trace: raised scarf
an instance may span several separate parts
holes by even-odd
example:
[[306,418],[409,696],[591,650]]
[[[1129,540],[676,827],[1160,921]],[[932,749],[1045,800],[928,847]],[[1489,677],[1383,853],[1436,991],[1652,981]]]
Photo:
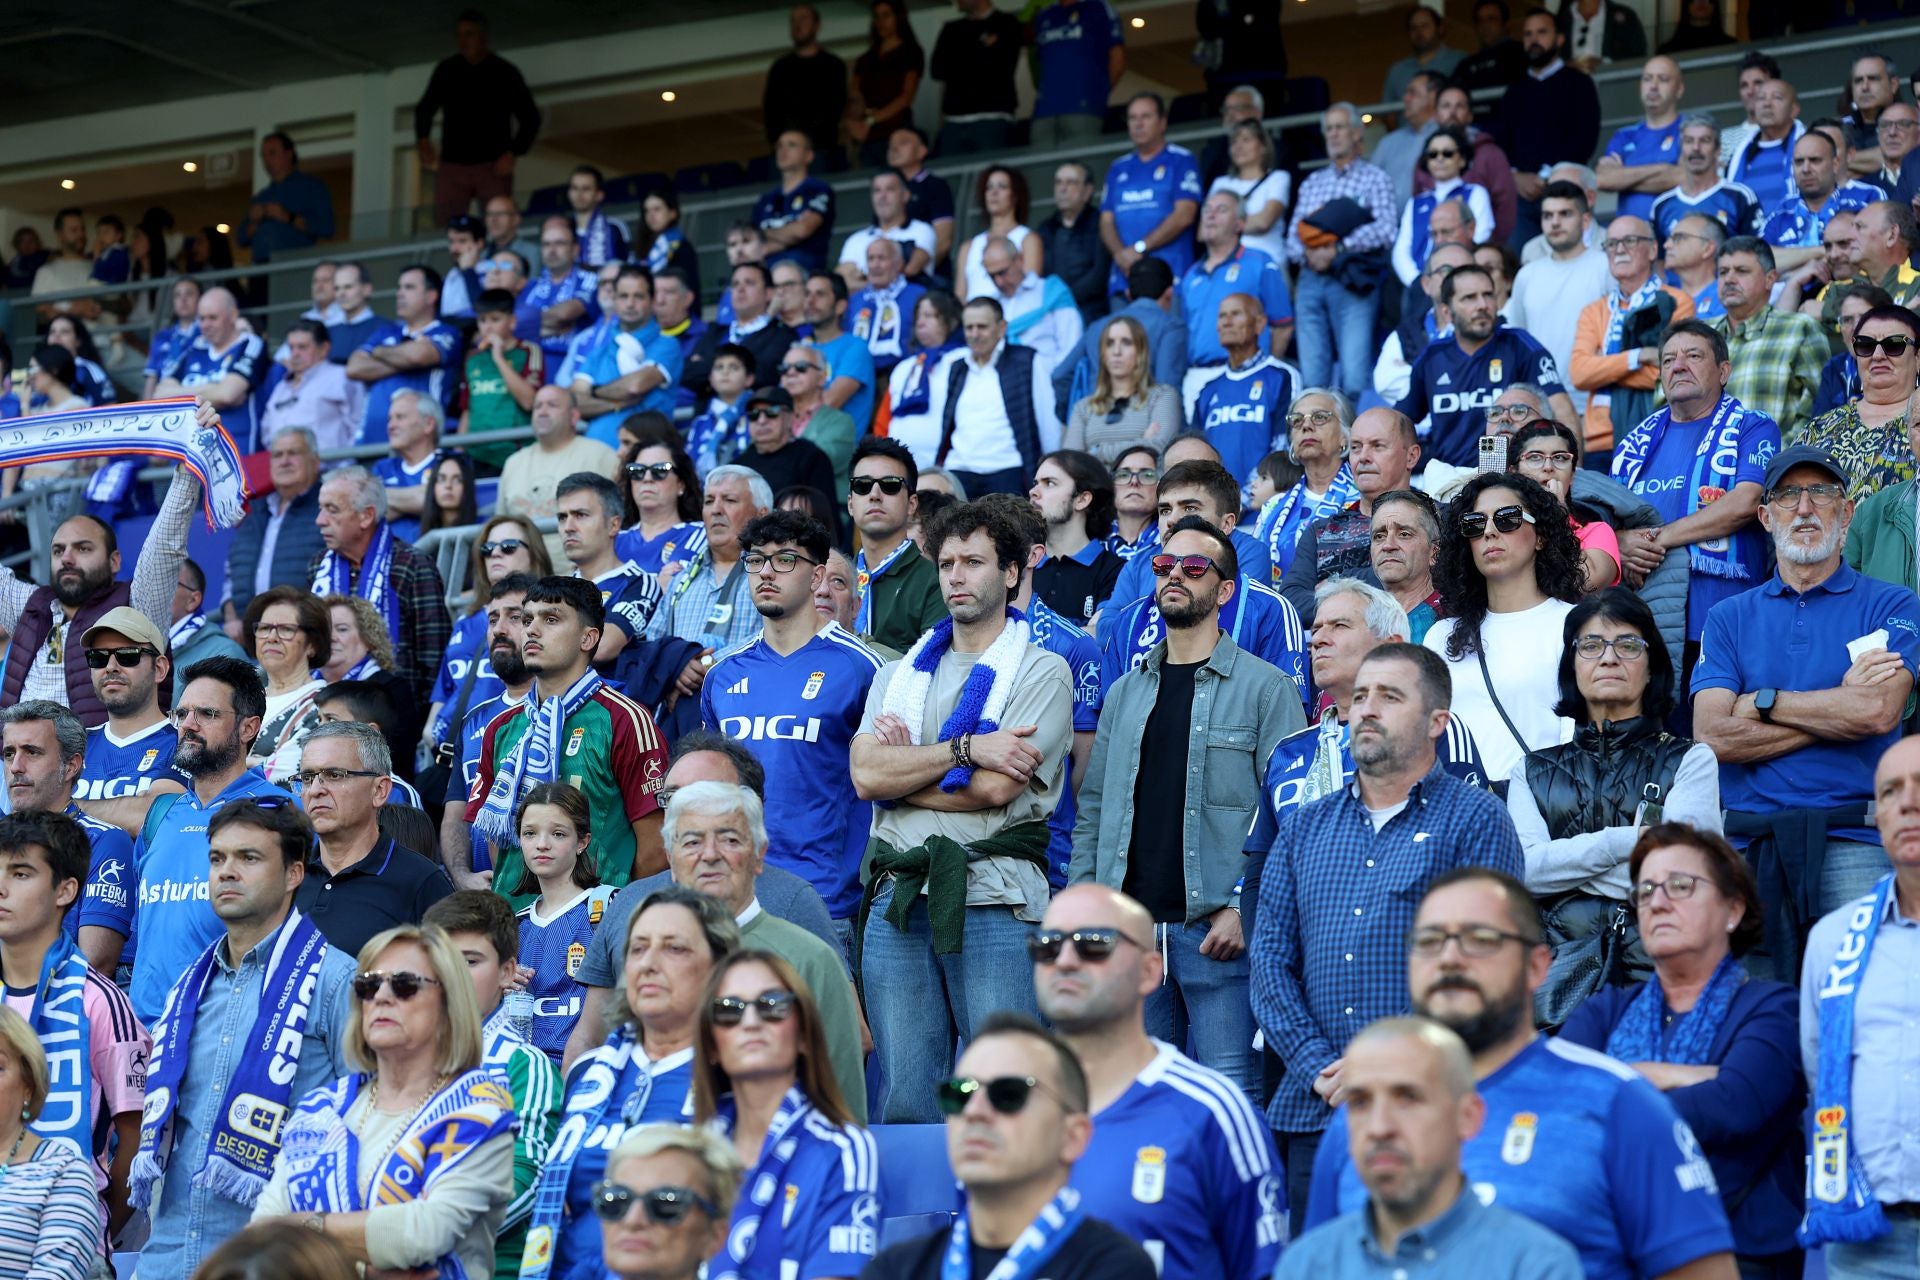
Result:
[[[379,1206],[408,1203],[430,1194],[440,1179],[488,1141],[518,1126],[512,1097],[491,1069],[478,1067],[447,1083],[415,1116],[367,1189],[362,1187],[359,1172],[360,1142],[345,1120],[369,1076],[355,1074],[306,1095],[286,1129],[280,1158],[288,1167],[287,1193],[292,1214],[355,1213]],[[439,1280],[469,1280],[456,1251],[438,1259]]]
[[902,385],[899,397],[893,407],[893,417],[923,415],[931,409],[931,373],[949,353],[958,349],[962,344],[955,339],[941,345],[915,353],[907,363],[908,372]]
[[1880,879],[1871,897],[1854,908],[1848,920],[1847,929],[1817,992],[1818,1058],[1809,1113],[1812,1123],[1805,1215],[1796,1236],[1808,1250],[1829,1243],[1861,1243],[1884,1236],[1890,1228],[1857,1153],[1851,1145],[1851,1081],[1854,1046],[1855,997],[1870,960],[1874,942],[1896,888],[1893,874]]
[[[707,1264],[707,1280],[740,1280],[746,1264],[764,1245],[764,1257],[783,1258],[782,1240],[792,1204],[782,1194],[788,1168],[804,1133],[806,1120],[816,1112],[804,1093],[797,1085],[789,1089],[772,1119],[762,1145],[760,1157],[736,1197],[725,1249]],[[736,1101],[731,1095],[720,1098],[711,1127],[730,1139],[737,1116]],[[772,1275],[779,1270],[775,1267],[759,1267],[756,1272]],[[767,1211],[778,1202],[782,1209],[770,1215]]]
[[1746,971],[1729,955],[1722,959],[1690,1012],[1676,1022],[1673,1034],[1663,1039],[1662,1026],[1668,1009],[1658,970],[1636,993],[1610,1035],[1604,1052],[1625,1063],[1652,1061],[1691,1065],[1709,1064],[1712,1045],[1725,1022],[1733,998],[1746,979]]
[[[969,672],[952,710],[939,731],[937,741],[946,742],[965,734],[985,734],[997,731],[1011,697],[1018,671],[1030,642],[1031,628],[1020,611],[1008,608],[1006,625]],[[923,722],[936,668],[952,647],[954,624],[950,617],[939,622],[913,645],[890,682],[882,709],[902,719],[915,745],[921,744]],[[965,787],[972,778],[973,770],[955,765],[938,785],[949,794]]]
[[1305,503],[1307,491],[1304,477],[1287,490],[1269,499],[1260,512],[1256,535],[1268,545],[1272,566],[1272,582],[1277,584],[1292,561],[1300,536],[1312,521],[1333,515],[1361,499],[1348,465],[1343,462],[1324,495],[1309,509]]
[[94,1106],[90,1021],[85,1007],[85,992],[90,970],[85,958],[71,938],[61,931],[44,958],[28,1020],[48,1060],[49,1086],[45,1100],[30,1128],[43,1139],[69,1146],[82,1160],[93,1160]]
[[93,458],[124,460],[128,454],[163,460],[185,468],[202,483],[205,514],[211,528],[233,528],[243,520],[248,509],[239,450],[222,424],[201,428],[196,421],[193,399],[184,397],[97,408],[89,407],[8,420],[0,428],[0,467],[62,464]]
[[[1723,497],[1735,486],[1740,454],[1740,433],[1750,417],[1762,417],[1724,393],[1704,427],[1698,422],[1683,424],[1685,429],[1700,431],[1686,490],[1687,515],[1695,514],[1704,506]],[[1612,463],[1612,476],[1630,489],[1640,483],[1649,462],[1672,423],[1670,404],[1647,417],[1617,442]],[[1693,543],[1688,549],[1692,571],[1738,581],[1753,581],[1756,566],[1747,558],[1752,547],[1749,534],[1741,533]]]
[[668,228],[657,235],[648,249],[647,264],[650,270],[657,275],[669,267],[674,250],[684,239],[684,235],[677,226]]
[[379,521],[361,564],[357,585],[353,581],[353,568],[345,556],[334,550],[325,552],[318,563],[310,589],[317,595],[355,596],[366,600],[381,612],[391,635],[398,637],[401,633],[401,600],[391,577],[395,542],[390,525],[385,521]]
[[[1086,1217],[1079,1192],[1070,1186],[1063,1187],[1016,1240],[1001,1260],[988,1275],[987,1280],[1033,1280],[1064,1244],[1079,1228]],[[972,1245],[969,1216],[964,1207],[954,1223],[941,1269],[941,1280],[971,1280],[973,1273],[971,1262]]]
[[[282,1128],[294,1102],[291,1091],[327,944],[324,934],[296,909],[282,925],[262,975],[258,1008],[225,1096],[248,1101],[246,1108],[229,1107],[216,1113],[204,1163],[193,1173],[192,1184],[246,1206],[254,1205],[270,1180]],[[200,1003],[226,940],[224,936],[208,947],[172,988],[155,1027],[139,1149],[130,1174],[130,1199],[136,1208],[148,1208],[171,1155],[172,1127]]]
[[604,682],[591,668],[560,695],[541,698],[537,682],[530,688],[523,711],[529,726],[506,758],[496,764],[493,783],[473,827],[501,847],[516,843],[515,812],[521,794],[532,786],[555,781],[561,752],[561,740],[566,721],[583,707]]
[[866,552],[864,548],[857,554],[856,561],[857,584],[859,592],[859,604],[855,628],[856,633],[863,635],[872,634],[872,583],[884,575],[901,557],[912,543],[912,538],[904,538],[875,568],[869,569]]

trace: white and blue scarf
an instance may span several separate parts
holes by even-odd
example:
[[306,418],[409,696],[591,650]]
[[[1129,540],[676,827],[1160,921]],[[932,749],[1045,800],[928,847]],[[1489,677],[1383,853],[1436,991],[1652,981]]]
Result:
[[83,1160],[93,1159],[94,1109],[90,1020],[86,1011],[85,994],[90,968],[74,941],[61,932],[45,956],[28,1021],[47,1056],[49,1071],[49,1093],[30,1127],[41,1138],[70,1147]]
[[[382,670],[378,662],[372,654],[367,654],[341,675],[340,681],[355,681],[367,679]],[[311,671],[312,679],[326,681],[324,670],[316,668]]]
[[398,591],[391,578],[395,541],[389,524],[383,520],[377,523],[373,537],[361,563],[357,585],[352,582],[353,571],[350,562],[339,551],[329,550],[320,558],[310,589],[316,595],[358,596],[372,604],[381,612],[391,635],[398,637],[401,633],[401,604]]
[[[1080,1193],[1070,1186],[1063,1187],[1015,1241],[1013,1245],[989,1274],[986,1280],[1033,1280],[1086,1219]],[[954,1223],[941,1269],[941,1280],[972,1280],[970,1218],[964,1208]]]
[[1606,298],[1608,318],[1605,354],[1622,354],[1624,347],[1624,325],[1627,317],[1637,311],[1652,304],[1662,291],[1658,276],[1650,272],[1648,279],[1629,297],[1623,295],[1616,281]]
[[[369,1077],[355,1074],[307,1094],[285,1130],[280,1158],[288,1169],[287,1190],[290,1210],[295,1214],[362,1212],[372,1207],[408,1203],[430,1194],[440,1179],[492,1139],[518,1126],[513,1098],[491,1069],[480,1067],[459,1076],[436,1093],[410,1123],[367,1190],[359,1184],[359,1140],[345,1120]],[[467,1280],[467,1273],[456,1252],[437,1260],[439,1280]]]
[[872,584],[886,574],[912,543],[911,538],[904,538],[877,567],[869,569],[865,549],[860,550],[856,558],[856,570],[857,586],[860,594],[859,605],[855,626],[856,633],[863,635],[871,634],[873,626]]
[[[282,925],[262,975],[259,1006],[226,1096],[251,1100],[249,1108],[217,1112],[204,1163],[193,1175],[192,1184],[243,1205],[254,1205],[270,1180],[282,1126],[293,1104],[292,1087],[328,943],[312,921],[295,909]],[[170,992],[154,1031],[139,1149],[130,1174],[130,1199],[136,1208],[148,1208],[171,1156],[172,1124],[190,1054],[191,1039],[200,1003],[226,940],[223,936],[206,949]]]
[[866,292],[871,301],[871,311],[862,310],[856,318],[853,332],[867,344],[870,353],[877,358],[897,360],[905,356],[912,329],[898,300],[908,284],[904,276],[882,289],[869,288]]
[[[1031,628],[1020,611],[1008,608],[1006,625],[969,672],[953,709],[937,735],[942,743],[966,734],[987,734],[997,730],[1011,698],[1016,678],[1030,642]],[[937,624],[914,644],[889,684],[882,710],[902,719],[914,744],[919,745],[936,668],[952,647],[954,624],[950,617]],[[974,770],[955,765],[938,785],[949,794],[967,786]]]
[[1021,345],[1022,336],[1054,312],[1065,310],[1077,310],[1077,304],[1068,286],[1058,276],[1045,276],[1041,282],[1041,300],[1035,308],[1007,320],[1007,342]]
[[1123,539],[1117,528],[1106,537],[1104,544],[1107,549],[1124,561],[1129,561],[1143,551],[1159,545],[1159,531],[1157,522],[1151,520],[1144,526],[1136,541],[1128,542]]
[[1661,1034],[1667,1015],[1665,994],[1657,972],[1636,993],[1608,1038],[1604,1052],[1623,1063],[1649,1061],[1691,1065],[1708,1065],[1714,1041],[1723,1027],[1734,997],[1747,978],[1745,969],[1730,955],[1722,958],[1688,1015],[1678,1020],[1670,1037]]
[[566,721],[583,707],[604,682],[591,668],[559,696],[541,697],[537,682],[530,688],[523,712],[529,724],[507,758],[496,765],[493,784],[474,824],[475,829],[501,847],[515,842],[515,810],[521,793],[532,786],[555,781],[561,750],[561,739]]
[[657,274],[669,268],[675,247],[685,239],[684,235],[677,226],[670,226],[655,237],[648,251],[647,263],[649,270]]
[[[1753,411],[1745,408],[1737,399],[1724,394],[1703,429],[1698,422],[1683,424],[1684,429],[1700,431],[1686,490],[1687,516],[1729,493],[1737,482],[1742,428]],[[1711,576],[1742,581],[1753,580],[1759,552],[1755,535],[1746,532],[1693,543],[1688,549],[1692,570]],[[1613,477],[1632,490],[1641,480],[1648,464],[1672,422],[1671,406],[1664,406],[1633,428],[1616,445],[1612,466]]]
[[247,500],[239,450],[224,426],[199,427],[191,397],[80,409],[7,420],[0,428],[0,467],[67,464],[84,459],[105,458],[123,462],[130,453],[183,466],[202,483],[204,509],[211,528],[234,528],[246,517]]
[[625,250],[624,237],[601,209],[597,208],[589,215],[585,231],[577,231],[579,261],[586,266],[596,268],[610,261],[617,261]]
[[[764,1246],[766,1257],[786,1258],[781,1246],[789,1207],[782,1194],[787,1169],[804,1134],[806,1120],[816,1112],[803,1091],[797,1086],[789,1089],[768,1127],[759,1159],[734,1203],[725,1249],[707,1265],[707,1280],[739,1280],[748,1259]],[[736,1104],[731,1094],[719,1100],[711,1128],[730,1139],[736,1118]],[[759,1268],[771,1275],[772,1268]]]
[[708,412],[695,419],[688,431],[686,447],[698,473],[704,475],[716,466],[728,464],[748,450],[751,442],[745,416],[745,407],[747,396],[743,394],[737,403],[730,405],[716,397],[709,404]]
[[1299,538],[1307,527],[1315,520],[1332,516],[1361,498],[1348,466],[1344,461],[1324,494],[1309,510],[1304,501],[1308,493],[1304,477],[1283,493],[1275,494],[1260,511],[1256,535],[1268,545],[1272,566],[1272,582],[1278,583],[1293,559]]
[[951,351],[958,350],[962,343],[956,340],[915,353],[907,367],[909,371],[902,385],[900,395],[893,408],[893,416],[915,416],[929,413],[931,406],[931,376],[933,371]]
[[1805,1215],[1797,1234],[1802,1247],[1812,1249],[1828,1243],[1861,1243],[1886,1235],[1889,1225],[1851,1140],[1851,1077],[1854,1048],[1855,997],[1870,960],[1874,942],[1895,891],[1895,878],[1891,873],[1879,881],[1871,897],[1853,909],[1843,938],[1817,992],[1818,1059],[1810,1110],[1812,1128]]
[[170,653],[176,653],[207,624],[204,612],[194,612],[172,624],[168,633],[168,645]]

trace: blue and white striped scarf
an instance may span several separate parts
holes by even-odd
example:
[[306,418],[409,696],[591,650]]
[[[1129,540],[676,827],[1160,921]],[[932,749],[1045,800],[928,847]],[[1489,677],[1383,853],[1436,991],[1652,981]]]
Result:
[[[1742,428],[1754,412],[1724,393],[1704,429],[1696,422],[1682,425],[1700,433],[1686,487],[1687,516],[1729,493],[1737,482]],[[1695,543],[1688,548],[1692,570],[1706,575],[1741,581],[1753,581],[1761,552],[1758,536],[1743,532]],[[1649,462],[1672,423],[1671,406],[1662,406],[1617,442],[1612,463],[1612,476],[1631,490],[1639,483]]]
[[873,584],[888,571],[913,542],[910,538],[904,538],[877,566],[869,570],[866,549],[859,551],[856,558],[856,573],[857,585],[860,595],[855,627],[856,634],[871,635],[873,627]]
[[524,710],[529,725],[506,759],[496,763],[493,783],[473,827],[501,847],[516,843],[515,813],[520,795],[530,787],[556,780],[565,722],[584,706],[605,681],[590,669],[560,695],[541,698],[537,682],[530,688]]
[[[764,1247],[764,1256],[784,1259],[787,1255],[782,1249],[786,1203],[781,1193],[788,1168],[814,1108],[800,1087],[790,1087],[771,1121],[761,1147],[761,1155],[734,1202],[725,1249],[708,1264],[707,1280],[740,1280],[748,1260]],[[730,1139],[736,1118],[736,1104],[731,1094],[720,1099],[711,1127]],[[759,1267],[755,1271],[770,1275],[775,1268]]]
[[85,1161],[93,1158],[94,1104],[90,1023],[84,1000],[90,965],[71,939],[61,932],[45,956],[28,1020],[49,1062],[49,1089],[31,1129],[42,1138],[69,1147]]
[[[969,672],[953,709],[939,731],[937,741],[946,742],[966,734],[987,734],[999,729],[1031,637],[1030,625],[1020,611],[1008,608],[1006,625]],[[951,618],[943,619],[915,643],[891,679],[882,710],[903,720],[914,744],[920,745],[927,701],[931,693],[935,670],[952,647],[954,624]],[[955,765],[938,785],[949,794],[967,786],[974,770]]]
[[[0,428],[0,467],[66,464],[84,459],[105,458],[123,462],[128,454],[168,461],[184,468],[203,483],[203,502],[210,528],[234,528],[245,518],[247,503],[239,450],[224,426],[199,427],[192,398],[181,398],[72,410],[7,420]],[[120,474],[115,465],[105,470]]]
[[1270,498],[1259,514],[1256,536],[1268,545],[1271,561],[1271,582],[1278,584],[1292,560],[1300,537],[1312,521],[1336,514],[1361,498],[1348,466],[1344,461],[1324,494],[1310,509],[1304,503],[1307,493],[1304,477],[1289,489]]
[[1608,315],[1605,354],[1621,354],[1623,350],[1624,324],[1628,316],[1653,302],[1662,291],[1657,274],[1650,273],[1643,285],[1629,298],[1621,292],[1616,281],[1606,298]]
[[334,550],[327,551],[318,563],[310,589],[317,595],[357,596],[374,605],[382,614],[392,636],[401,635],[401,604],[398,592],[392,582],[392,564],[395,541],[389,524],[383,520],[377,523],[373,537],[362,560],[357,585],[352,580],[352,566],[345,556]]
[[[1032,1280],[1080,1227],[1086,1216],[1079,1192],[1070,1186],[1064,1186],[1016,1239],[1013,1245],[988,1275],[987,1280]],[[964,1208],[954,1223],[941,1269],[941,1280],[972,1280],[970,1218]]]

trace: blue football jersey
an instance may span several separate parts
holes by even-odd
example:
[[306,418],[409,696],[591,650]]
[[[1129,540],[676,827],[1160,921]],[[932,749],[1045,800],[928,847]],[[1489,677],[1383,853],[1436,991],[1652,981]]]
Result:
[[1758,234],[1761,203],[1751,190],[1737,182],[1721,181],[1697,197],[1689,196],[1678,186],[1654,200],[1650,218],[1662,247],[1675,226],[1683,218],[1696,214],[1712,218],[1722,226],[1727,237]]
[[530,973],[527,991],[534,1001],[531,1041],[559,1065],[566,1045],[583,1009],[584,987],[576,978],[615,886],[603,885],[584,890],[552,919],[541,918],[538,899],[519,911],[519,966]]
[[363,444],[386,444],[388,410],[393,396],[404,390],[427,395],[444,409],[461,376],[462,342],[459,329],[436,318],[419,332],[411,332],[400,322],[391,322],[378,329],[357,349],[366,352],[423,339],[432,344],[438,356],[437,363],[423,368],[393,373],[368,384],[365,410],[359,440]]
[[1271,1275],[1284,1241],[1285,1194],[1273,1139],[1264,1119],[1234,1083],[1161,1043],[1156,1057],[1119,1098],[1094,1116],[1093,1139],[1072,1172],[1070,1184],[1083,1194],[1086,1212],[1141,1244],[1153,1259],[1161,1280],[1253,1280]]
[[1775,209],[1762,223],[1760,237],[1771,245],[1782,247],[1819,248],[1822,244],[1825,229],[1835,215],[1844,212],[1856,212],[1885,197],[1878,189],[1853,179],[1837,188],[1818,211],[1809,209],[1804,199],[1796,197]]
[[719,655],[701,687],[702,723],[745,743],[766,768],[767,860],[804,878],[819,892],[834,919],[849,919],[857,912],[861,891],[859,873],[870,831],[871,805],[855,794],[849,772],[850,744],[860,725],[870,687],[884,660],[836,623],[829,623],[810,642],[784,658],[758,636]]
[[1197,398],[1193,423],[1220,453],[1223,466],[1245,487],[1251,483],[1260,460],[1286,443],[1285,414],[1302,382],[1297,369],[1268,355],[1261,355],[1242,369],[1230,369],[1204,385]]
[[748,1256],[734,1269],[741,1280],[799,1280],[860,1275],[878,1251],[884,1213],[875,1140],[865,1128],[853,1125],[837,1127],[816,1113],[790,1128],[779,1149],[792,1145],[780,1182],[762,1187],[771,1172],[765,1167],[776,1148],[763,1147],[761,1162],[747,1172],[734,1206],[731,1236],[739,1239],[754,1196],[764,1191],[770,1199],[761,1212],[757,1236],[748,1236]]
[[[72,804],[66,812],[85,830],[92,848],[89,869],[81,900],[66,912],[62,926],[68,937],[77,941],[81,926],[103,926],[131,940],[134,930],[134,896],[136,887],[132,838],[120,828],[85,814]],[[131,965],[135,953],[130,944],[122,950],[121,963]]]
[[257,422],[254,398],[266,375],[269,363],[264,343],[256,334],[242,334],[225,350],[216,355],[202,334],[184,345],[167,368],[166,375],[191,391],[220,383],[230,376],[239,376],[247,383],[248,394],[237,406],[220,410],[220,420],[242,455],[258,450]]
[[74,800],[85,801],[120,799],[145,794],[155,782],[164,779],[187,785],[190,780],[174,769],[172,763],[178,738],[175,726],[163,720],[125,740],[115,738],[108,723],[87,730],[87,748],[82,771],[74,787]]
[[[396,454],[373,461],[368,469],[387,489],[403,489],[419,487],[428,483],[431,473],[441,456],[436,450],[416,465],[409,465]],[[391,513],[388,522],[396,539],[410,544],[418,539],[420,527],[420,517]]]
[[704,526],[696,521],[677,524],[651,538],[646,537],[637,525],[617,534],[614,546],[615,554],[649,572],[656,574],[669,562],[689,562],[705,541]]
[[461,727],[447,724],[469,670],[476,661],[480,665],[468,697],[467,707],[472,709],[504,692],[504,685],[493,672],[487,650],[487,617],[483,610],[461,617],[455,622],[430,699],[441,707],[433,727],[435,741],[448,741]]
[[[1487,1108],[1484,1125],[1462,1150],[1462,1167],[1481,1200],[1521,1214],[1562,1236],[1577,1249],[1587,1280],[1621,1280],[1665,1274],[1700,1258],[1733,1249],[1731,1233],[1711,1166],[1696,1137],[1663,1095],[1630,1067],[1589,1049],[1538,1036],[1529,1047],[1477,1086]],[[1368,1196],[1351,1162],[1345,1108],[1332,1116],[1315,1161],[1307,1227],[1365,1206]]]
[[1038,90],[1033,113],[1036,119],[1076,114],[1101,117],[1110,93],[1109,52],[1124,44],[1120,22],[1106,0],[1071,5],[1047,4],[1033,19],[1033,42],[1038,62]]
[[[1112,213],[1120,242],[1131,245],[1142,240],[1171,215],[1179,201],[1189,201],[1197,206],[1203,197],[1197,160],[1184,146],[1167,143],[1153,157],[1143,160],[1131,149],[1107,168],[1101,210]],[[1171,266],[1176,282],[1194,261],[1194,243],[1190,231],[1151,252]],[[1110,270],[1109,293],[1122,294],[1126,291],[1125,275],[1116,264]]]
[[607,625],[619,629],[632,644],[644,637],[647,627],[662,598],[656,576],[630,561],[594,580],[601,593]]
[[779,262],[791,260],[812,271],[826,265],[828,247],[835,221],[836,197],[833,188],[819,178],[809,175],[789,192],[777,186],[761,195],[754,205],[751,221],[764,231],[787,227],[808,213],[820,214],[821,224],[812,235],[787,248],[769,252],[766,261],[769,267]]
[[[1607,144],[1604,154],[1617,157],[1625,167],[1634,167],[1679,163],[1681,121],[1677,116],[1670,124],[1653,129],[1641,119],[1616,131]],[[1656,197],[1649,193],[1635,191],[1619,193],[1616,215],[1648,218]]]
[[[1242,648],[1273,665],[1297,685],[1304,706],[1309,685],[1306,648],[1300,617],[1294,607],[1272,587],[1250,579],[1243,573],[1237,580],[1236,594],[1221,608],[1218,626]],[[1152,596],[1143,597],[1122,608],[1110,624],[1102,628],[1102,677],[1104,690],[1143,662],[1150,651],[1165,638],[1166,628]]]
[[[1032,643],[1066,661],[1074,681],[1072,725],[1074,732],[1095,733],[1104,694],[1099,647],[1091,635],[1034,597],[1028,611]],[[1070,756],[1060,800],[1049,821],[1048,876],[1055,892],[1065,887],[1072,848],[1072,833],[1077,814]]]
[[1431,342],[1412,365],[1408,395],[1396,407],[1416,424],[1428,423],[1420,432],[1426,456],[1456,466],[1476,465],[1477,443],[1483,432],[1486,409],[1514,382],[1533,382],[1549,395],[1568,391],[1554,358],[1527,332],[1498,323],[1489,339],[1470,356],[1460,348],[1458,338]]

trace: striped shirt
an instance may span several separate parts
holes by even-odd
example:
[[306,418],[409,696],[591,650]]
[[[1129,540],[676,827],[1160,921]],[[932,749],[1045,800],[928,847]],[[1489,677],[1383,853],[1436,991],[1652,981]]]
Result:
[[87,1164],[64,1145],[44,1142],[25,1163],[7,1166],[0,1182],[0,1275],[45,1280],[86,1280],[101,1257],[105,1226],[104,1211]]
[[[138,1115],[142,1111],[151,1039],[136,1018],[127,996],[110,980],[88,966],[83,997],[91,1044],[88,1048],[92,1088],[90,1128],[98,1191],[107,1189],[114,1116],[124,1114]],[[35,991],[4,988],[4,1003],[24,1019],[31,1016]],[[0,1275],[13,1274],[0,1267]]]

